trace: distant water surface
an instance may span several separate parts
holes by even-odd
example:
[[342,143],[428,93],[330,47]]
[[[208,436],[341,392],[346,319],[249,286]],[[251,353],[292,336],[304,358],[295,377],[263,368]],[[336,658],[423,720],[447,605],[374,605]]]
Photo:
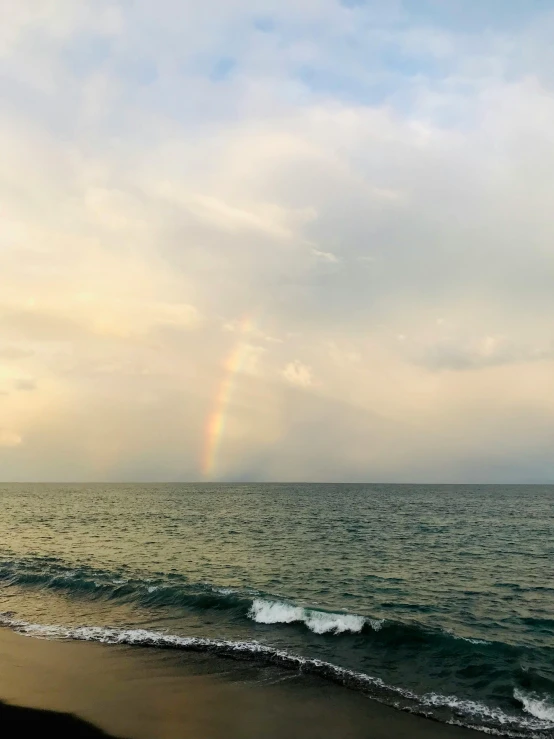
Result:
[[554,729],[554,486],[448,486],[297,484],[0,485],[0,606],[2,623],[31,635],[53,638],[72,638],[207,651],[245,659],[273,662],[319,675],[361,691],[382,702],[445,721],[510,736],[552,737]]

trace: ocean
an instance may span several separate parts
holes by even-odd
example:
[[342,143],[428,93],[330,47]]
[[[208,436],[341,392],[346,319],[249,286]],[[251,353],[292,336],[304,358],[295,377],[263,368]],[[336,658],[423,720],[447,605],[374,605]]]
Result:
[[512,486],[296,484],[6,484],[0,485],[0,624],[35,638],[85,640],[219,654],[231,665],[250,660],[319,676],[399,709],[502,736],[552,738],[554,731],[554,486]]

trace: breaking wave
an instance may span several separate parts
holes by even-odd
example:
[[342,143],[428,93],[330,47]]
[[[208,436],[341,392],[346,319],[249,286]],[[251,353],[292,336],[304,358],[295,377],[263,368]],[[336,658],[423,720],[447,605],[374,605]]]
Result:
[[302,624],[316,634],[360,633],[366,626],[375,631],[380,629],[384,621],[348,613],[336,613],[260,597],[256,591],[240,591],[232,588],[215,586],[209,583],[191,583],[182,576],[151,578],[125,577],[121,574],[83,567],[77,570],[67,568],[57,562],[38,563],[34,561],[0,562],[0,583],[66,591],[75,596],[130,601],[145,605],[184,607],[196,610],[206,610],[211,609],[233,611],[240,617],[246,617],[260,624]]
[[535,694],[528,694],[516,688],[514,691],[514,698],[521,703],[525,711],[534,717],[544,722],[554,728],[554,703],[549,697],[545,696],[540,697]]
[[367,623],[377,632],[381,627],[384,620],[367,619],[360,615],[344,613],[332,613],[293,605],[283,602],[260,599],[255,598],[248,612],[249,617],[258,623],[267,624],[285,624],[298,622],[304,624],[313,632],[317,634],[333,633],[338,634],[347,632],[359,634]]
[[[123,566],[111,571],[80,565],[71,567],[56,557],[33,557],[0,560],[0,592],[12,596],[16,588],[30,593],[51,591],[76,600],[99,601],[103,614],[122,604],[158,616],[181,619],[185,625],[188,614],[194,614],[195,623],[207,625],[203,638],[135,628],[122,629],[97,626],[46,626],[30,622],[36,618],[25,609],[29,621],[17,620],[8,614],[0,615],[0,623],[27,635],[55,639],[68,639],[211,652],[222,656],[265,661],[285,668],[310,673],[363,692],[387,704],[442,721],[476,728],[498,736],[553,738],[554,720],[553,683],[549,672],[534,662],[537,653],[514,645],[457,634],[446,628],[429,628],[420,623],[378,619],[365,614],[343,612],[290,601],[281,596],[252,589],[238,589],[205,582],[193,582],[178,572],[139,573]],[[419,669],[422,659],[464,678],[479,680],[487,674],[505,696],[500,706],[481,702],[481,692],[459,692],[477,700],[462,699],[459,695],[442,695],[442,691],[458,694],[456,682],[428,684],[427,692],[416,693],[421,682],[404,678],[410,670]],[[379,673],[379,660],[371,662],[374,654],[394,668],[381,673],[388,682],[409,685],[411,689],[394,687],[364,671]],[[95,622],[114,623],[101,617]],[[227,638],[209,638],[211,634]]]

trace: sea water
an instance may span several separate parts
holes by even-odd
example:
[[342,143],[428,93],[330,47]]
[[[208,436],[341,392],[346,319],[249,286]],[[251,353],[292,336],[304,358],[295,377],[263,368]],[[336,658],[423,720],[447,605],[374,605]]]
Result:
[[259,660],[318,675],[400,709],[502,735],[552,737],[554,730],[554,486],[460,486],[293,484],[0,484],[0,623],[32,636],[78,639],[185,650],[208,651],[236,659]]

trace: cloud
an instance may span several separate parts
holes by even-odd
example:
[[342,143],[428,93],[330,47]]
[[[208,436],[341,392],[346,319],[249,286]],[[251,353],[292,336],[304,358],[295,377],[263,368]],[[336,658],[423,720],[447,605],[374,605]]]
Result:
[[[554,340],[549,338],[542,344],[533,345],[523,341],[515,341],[505,336],[477,336],[470,340],[465,337],[454,339],[438,338],[436,342],[419,344],[412,338],[404,347],[406,354],[431,370],[448,370],[459,371],[514,364],[522,365],[532,362],[546,362],[554,360]],[[407,337],[400,335],[399,339],[405,340]]]
[[216,477],[270,479],[452,479],[473,473],[475,479],[523,478],[554,479],[548,453],[554,410],[551,399],[554,229],[550,215],[554,153],[554,84],[550,38],[554,14],[511,4],[491,15],[489,4],[459,12],[460,4],[270,1],[261,17],[253,0],[129,4],[115,0],[58,0],[22,5],[5,19],[0,34],[4,112],[0,126],[0,197],[4,206],[0,251],[0,364],[2,433],[26,441],[3,455],[3,473],[12,479],[198,479],[202,474],[203,441],[215,400],[224,396],[226,421]]
[[310,387],[313,383],[313,376],[311,368],[304,364],[298,360],[294,360],[293,362],[289,362],[282,371],[283,376],[290,384],[299,386],[300,387]]
[[334,263],[338,262],[337,257],[333,254],[329,252],[324,252],[318,250],[314,248],[312,250],[312,254],[322,260],[327,262]]

